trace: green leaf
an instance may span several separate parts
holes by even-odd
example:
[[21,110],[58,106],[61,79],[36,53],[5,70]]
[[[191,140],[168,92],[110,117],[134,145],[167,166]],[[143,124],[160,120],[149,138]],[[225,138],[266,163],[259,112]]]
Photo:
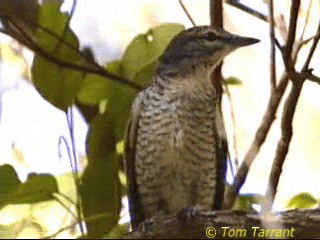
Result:
[[58,193],[58,188],[56,180],[52,175],[44,174],[40,174],[30,173],[25,183],[21,183],[18,178],[16,173],[12,166],[6,164],[0,167],[0,196],[1,194],[0,203],[0,207],[9,204],[27,204],[36,203],[53,199],[52,193]]
[[[68,21],[68,15],[59,11],[60,5],[57,1],[51,1],[42,6],[39,13],[39,22],[43,28],[38,28],[36,35],[37,42],[42,50],[45,54],[64,62],[78,64],[81,62],[81,56],[77,51],[79,44],[78,40],[74,33],[66,25]],[[46,58],[39,55],[36,55],[33,62],[32,71],[32,79],[36,88],[41,95],[52,104],[58,108],[64,111],[72,104],[73,104],[79,88],[84,76],[82,72],[68,69],[65,65],[59,65]],[[50,30],[51,34],[42,29]]]
[[309,193],[305,192],[301,192],[303,193],[300,193],[291,198],[287,205],[287,208],[297,208],[301,209],[310,208],[316,207],[318,204],[318,200]]
[[0,239],[16,239],[17,235],[16,228],[18,227],[14,224],[6,225],[0,224]]
[[251,210],[253,204],[262,204],[263,196],[258,194],[240,194],[237,198],[233,207],[232,210],[236,210],[247,211]]
[[55,177],[51,175],[47,174],[38,174],[32,173],[29,174],[26,182],[22,184],[12,193],[10,203],[13,204],[27,204],[36,203],[44,201],[53,200],[53,193],[58,193],[58,186]]
[[39,56],[35,56],[32,68],[33,83],[40,94],[48,101],[53,105],[61,110],[66,111],[69,106],[73,103],[81,84],[84,75],[80,72],[66,69],[58,66]]
[[[111,98],[110,95],[112,95],[112,89],[109,88],[112,87],[112,83],[110,83],[111,80],[106,79],[106,78],[91,74],[88,74],[87,76],[81,85],[81,87],[79,90],[78,95],[78,99],[81,103],[86,104],[97,105],[103,100]],[[106,67],[106,70],[110,72],[120,76],[121,74],[120,66],[121,62],[119,61],[114,61],[109,63]],[[122,86],[120,87],[126,87],[124,86],[120,85]]]
[[242,85],[242,81],[238,78],[234,77],[230,77],[224,80],[224,82],[225,85],[233,85],[237,86]]
[[[134,98],[137,93],[137,91],[125,85],[117,83],[102,77],[95,75],[89,74],[84,80],[78,93],[78,99],[80,103],[87,104],[98,104],[103,101],[107,101],[106,109],[109,113],[109,118],[111,119],[114,129],[114,134],[117,142],[123,140],[124,131],[129,115],[131,107],[132,102]],[[119,61],[109,62],[105,69],[117,75],[121,76],[121,69],[120,71],[121,62]]]
[[0,197],[0,209],[7,203],[10,198],[11,194],[21,185],[21,183],[16,172],[12,166],[7,164],[5,164],[0,166]]
[[[105,69],[115,74],[129,79],[144,86],[148,85],[152,79],[152,77],[156,63],[156,59],[161,55],[168,44],[175,35],[181,31],[184,27],[179,24],[164,24],[151,29],[145,34],[138,35],[129,45],[125,52],[121,61],[116,61],[108,63]],[[117,142],[123,140],[124,131],[130,112],[132,102],[137,93],[137,91],[127,86],[115,82],[102,77],[91,74],[87,76],[82,84],[77,96],[80,103],[85,104],[97,105],[102,101],[107,101],[107,111],[109,111],[109,116],[112,121],[115,130],[114,132]],[[149,41],[150,37],[153,41]]]
[[123,238],[125,234],[129,232],[130,227],[131,226],[127,223],[123,224],[119,224],[111,230],[108,234],[103,237],[103,239],[121,239]]
[[[37,38],[37,42],[42,49],[46,52],[54,56],[66,61],[73,62],[81,60],[81,55],[75,49],[79,49],[79,42],[75,34],[71,31],[69,26],[65,25],[68,23],[68,14],[59,11],[60,7],[60,3],[55,1],[51,1],[41,6],[39,14],[39,19],[38,21],[42,28],[38,28],[36,36]],[[48,33],[44,28],[50,31],[52,33]]]
[[[4,15],[9,15],[10,19],[14,20],[15,24],[19,25],[19,27],[29,34],[33,35],[36,29],[36,27],[28,22],[31,21],[34,23],[37,23],[38,15],[40,6],[39,5],[37,0],[1,0],[1,5],[0,12],[4,12],[6,14]],[[1,18],[1,22],[3,25],[5,29],[15,29],[9,23],[6,18]]]
[[180,24],[172,24],[163,24],[155,28],[151,28],[148,32],[144,34],[140,34],[134,38],[127,48],[122,58],[122,66],[123,76],[129,79],[134,79],[137,73],[139,73],[142,69],[158,59],[162,54],[167,46],[174,36],[184,29],[184,26]]
[[89,238],[100,238],[117,225],[119,219],[119,215],[121,207],[121,187],[118,173],[119,171],[119,163],[116,151],[116,145],[113,125],[108,111],[103,114],[99,114],[91,121],[89,131],[87,137],[87,142],[88,164],[82,176],[81,181],[82,182],[80,194],[82,199],[84,215],[85,219],[89,219],[98,216],[104,215],[104,217],[99,218],[86,222]]

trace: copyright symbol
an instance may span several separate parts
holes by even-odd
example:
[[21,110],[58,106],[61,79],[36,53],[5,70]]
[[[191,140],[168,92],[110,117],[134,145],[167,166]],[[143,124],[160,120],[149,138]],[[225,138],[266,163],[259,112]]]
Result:
[[213,227],[208,227],[206,230],[206,236],[209,238],[215,238],[216,234],[216,229]]

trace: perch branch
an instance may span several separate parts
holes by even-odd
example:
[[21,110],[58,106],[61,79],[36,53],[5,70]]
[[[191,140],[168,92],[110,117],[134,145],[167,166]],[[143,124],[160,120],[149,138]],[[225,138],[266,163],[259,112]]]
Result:
[[[161,218],[154,218],[153,224],[148,226],[144,231],[129,232],[124,238],[125,239],[201,239],[206,239],[210,238],[221,239],[228,239],[233,238],[238,239],[279,238],[279,236],[262,235],[266,232],[265,223],[269,226],[283,226],[278,233],[287,233],[282,238],[307,239],[312,239],[319,238],[320,234],[320,209],[314,210],[292,210],[263,217],[256,213],[248,213],[240,211],[228,211],[200,212],[191,218],[180,212],[177,215],[165,216]],[[258,235],[262,229],[262,234]],[[270,235],[271,229],[268,230]],[[228,231],[231,235],[227,234]]]

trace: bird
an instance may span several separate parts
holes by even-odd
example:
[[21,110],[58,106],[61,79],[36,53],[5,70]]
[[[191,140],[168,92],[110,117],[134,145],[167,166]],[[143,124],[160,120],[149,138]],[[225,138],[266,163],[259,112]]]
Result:
[[159,59],[150,86],[138,93],[133,102],[124,140],[124,166],[128,183],[128,192],[129,210],[132,228],[136,230],[141,223],[158,215],[169,214],[175,214],[185,208],[192,207],[204,211],[217,210],[222,208],[226,181],[227,159],[228,147],[226,133],[218,94],[210,79],[210,74],[228,54],[239,48],[260,42],[255,38],[239,36],[222,29],[204,25],[186,29],[179,33],[172,39]]

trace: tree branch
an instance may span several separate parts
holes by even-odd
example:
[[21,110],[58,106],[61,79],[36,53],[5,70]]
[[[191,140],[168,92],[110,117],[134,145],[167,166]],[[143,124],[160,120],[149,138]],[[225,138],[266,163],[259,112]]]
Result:
[[37,24],[33,22],[29,19],[24,19],[27,23],[42,30],[52,36],[56,38],[60,42],[64,44],[72,50],[76,51],[88,64],[84,65],[73,63],[68,62],[58,58],[47,52],[38,45],[33,38],[12,19],[10,17],[5,10],[0,7],[0,12],[1,18],[5,18],[20,32],[13,31],[9,31],[5,29],[0,29],[0,33],[1,32],[11,37],[16,40],[20,43],[24,45],[37,54],[54,63],[61,67],[98,75],[109,79],[118,83],[127,85],[135,89],[140,90],[145,89],[141,85],[122,77],[116,75],[106,70],[96,62],[89,58],[78,49],[74,46],[70,44],[60,37],[48,29]]
[[265,15],[245,5],[241,3],[237,0],[225,0],[225,4],[226,3],[251,15],[257,18],[266,22],[268,22],[268,17]]
[[[210,6],[209,10],[210,16],[210,20],[211,26],[218,28],[223,28],[223,1],[221,0],[210,0]],[[213,73],[211,75],[211,81],[217,92],[218,97],[219,98],[221,103],[222,91],[223,93],[222,84],[222,80],[223,80],[221,72],[221,71],[223,63],[222,61],[215,69]]]
[[273,92],[276,86],[276,67],[275,62],[276,58],[275,51],[275,41],[274,22],[274,7],[273,0],[269,0],[268,4],[269,14],[269,26],[270,44],[270,84],[271,92]]
[[[130,232],[123,238],[128,239],[206,239],[210,238],[223,239],[258,239],[273,238],[271,239],[282,238],[307,239],[314,239],[320,237],[320,210],[293,210],[266,216],[261,216],[256,213],[248,213],[240,211],[225,211],[203,212],[198,212],[190,218],[182,211],[176,215],[167,216],[154,219],[153,223],[143,231]],[[274,235],[270,235],[271,229],[269,231],[269,235],[266,235],[266,222],[268,226],[282,226],[278,234],[284,233],[283,237],[275,236],[276,229],[274,229]]]
[[[256,132],[255,137],[248,150],[245,156],[243,161],[238,170],[235,178],[231,186],[226,189],[224,207],[224,209],[230,209],[233,205],[239,192],[247,177],[251,165],[259,152],[261,147],[263,144],[276,117],[276,113],[286,88],[287,88],[289,78],[287,73],[283,73],[278,85],[271,95],[264,115],[260,125]],[[287,55],[292,56],[291,62],[294,63],[296,62],[298,54],[301,48],[305,43],[304,41],[298,41],[293,49],[291,41],[295,39],[295,30],[289,29],[288,33],[287,42],[285,46],[286,49],[292,51]],[[291,9],[291,16],[293,17],[298,15],[297,1],[293,1],[293,5]],[[290,25],[295,27],[294,22],[296,25],[296,19],[295,21],[291,19],[290,21]],[[287,44],[290,46],[287,49]]]
[[[296,108],[301,91],[304,83],[308,76],[308,74],[304,74],[308,71],[309,65],[311,60],[320,38],[320,36],[315,38],[314,38],[304,65],[300,73],[292,72],[287,72],[292,81],[292,87],[290,92],[286,100],[281,121],[281,137],[278,143],[275,157],[273,163],[268,183],[268,187],[266,195],[267,197],[267,201],[264,207],[264,211],[271,211],[275,196],[277,192],[277,188],[282,171],[282,168],[288,152],[293,133],[293,129],[292,124]],[[320,30],[320,20],[319,22],[317,32]],[[298,2],[297,0],[291,0],[294,2]],[[289,66],[291,70],[295,68]]]
[[179,3],[185,13],[192,24],[194,26],[196,26],[196,24],[189,12],[185,6],[183,2],[183,0],[179,0]]

